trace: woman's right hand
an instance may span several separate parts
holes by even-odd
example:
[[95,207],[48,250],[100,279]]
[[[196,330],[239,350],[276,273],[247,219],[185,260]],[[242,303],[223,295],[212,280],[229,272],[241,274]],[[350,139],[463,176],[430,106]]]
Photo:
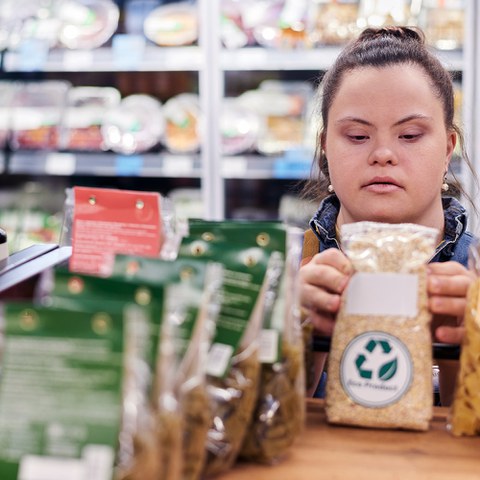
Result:
[[335,316],[340,306],[340,297],[346,286],[353,271],[351,263],[341,251],[335,248],[330,248],[314,256],[306,263],[301,266],[298,276],[301,308],[307,315],[319,335],[332,336]]

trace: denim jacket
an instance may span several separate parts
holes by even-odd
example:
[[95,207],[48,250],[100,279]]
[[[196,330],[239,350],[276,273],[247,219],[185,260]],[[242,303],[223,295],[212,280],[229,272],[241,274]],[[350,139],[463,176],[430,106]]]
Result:
[[[470,232],[466,231],[467,217],[464,207],[455,199],[451,197],[444,197],[442,200],[445,218],[444,238],[437,248],[430,262],[434,262],[457,261],[466,267],[468,264],[469,247],[475,237]],[[323,200],[318,210],[310,222],[310,226],[313,231],[319,240],[319,252],[331,247],[340,248],[339,244],[336,237],[336,220],[339,212],[340,204],[338,198],[334,195],[330,195]]]

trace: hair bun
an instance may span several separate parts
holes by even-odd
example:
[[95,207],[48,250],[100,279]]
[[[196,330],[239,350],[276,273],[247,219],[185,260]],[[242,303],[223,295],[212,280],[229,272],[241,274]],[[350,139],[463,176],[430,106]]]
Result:
[[414,40],[422,44],[425,44],[425,37],[421,30],[420,30],[415,27],[403,26],[395,26],[375,27],[370,27],[365,29],[360,35],[358,39],[359,42],[382,38],[395,38],[407,40]]

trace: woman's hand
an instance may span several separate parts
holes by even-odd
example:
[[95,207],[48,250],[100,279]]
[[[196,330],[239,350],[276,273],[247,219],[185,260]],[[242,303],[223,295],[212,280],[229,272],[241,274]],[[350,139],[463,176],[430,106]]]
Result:
[[299,274],[300,302],[302,308],[307,314],[317,332],[326,336],[332,336],[335,316],[340,306],[340,297],[346,286],[353,271],[352,265],[345,255],[339,249],[331,248],[313,256],[309,262],[304,264],[300,269]]
[[429,298],[429,309],[434,316],[432,324],[432,328],[435,340],[442,343],[460,344],[464,334],[463,319],[466,306],[466,298],[469,287],[475,279],[475,275],[460,263],[453,261],[446,262],[432,263],[428,265],[428,274],[427,287]]

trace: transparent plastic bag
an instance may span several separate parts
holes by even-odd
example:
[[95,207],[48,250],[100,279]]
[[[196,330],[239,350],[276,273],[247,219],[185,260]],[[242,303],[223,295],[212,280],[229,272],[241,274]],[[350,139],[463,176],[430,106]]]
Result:
[[454,436],[471,436],[480,435],[480,369],[478,361],[480,353],[480,246],[476,241],[469,249],[469,269],[475,274],[476,278],[469,288],[467,295],[467,303],[464,320],[465,332],[461,347],[460,360],[460,367],[456,383],[453,402],[448,417],[447,428]]
[[[267,302],[264,323],[264,332],[269,333],[261,344],[270,347],[269,343],[280,342],[278,356],[274,361],[263,357],[259,394],[251,425],[247,433],[240,454],[240,458],[271,464],[282,458],[302,430],[305,417],[305,377],[303,357],[303,340],[300,322],[300,313],[296,285],[296,276],[298,271],[303,241],[303,231],[295,228],[288,228],[287,233],[286,259],[284,263],[278,255],[277,268],[272,268],[271,290],[267,294]],[[274,340],[267,341],[273,334]],[[274,323],[277,330],[273,330]],[[277,338],[274,333],[279,333]]]
[[328,379],[326,393],[326,414],[329,422],[381,428],[428,429],[433,407],[432,394],[432,342],[430,329],[431,315],[428,309],[426,266],[434,252],[438,234],[436,229],[410,224],[387,224],[371,222],[361,222],[342,226],[341,231],[342,248],[352,263],[355,270],[343,295],[332,338],[328,367]]

